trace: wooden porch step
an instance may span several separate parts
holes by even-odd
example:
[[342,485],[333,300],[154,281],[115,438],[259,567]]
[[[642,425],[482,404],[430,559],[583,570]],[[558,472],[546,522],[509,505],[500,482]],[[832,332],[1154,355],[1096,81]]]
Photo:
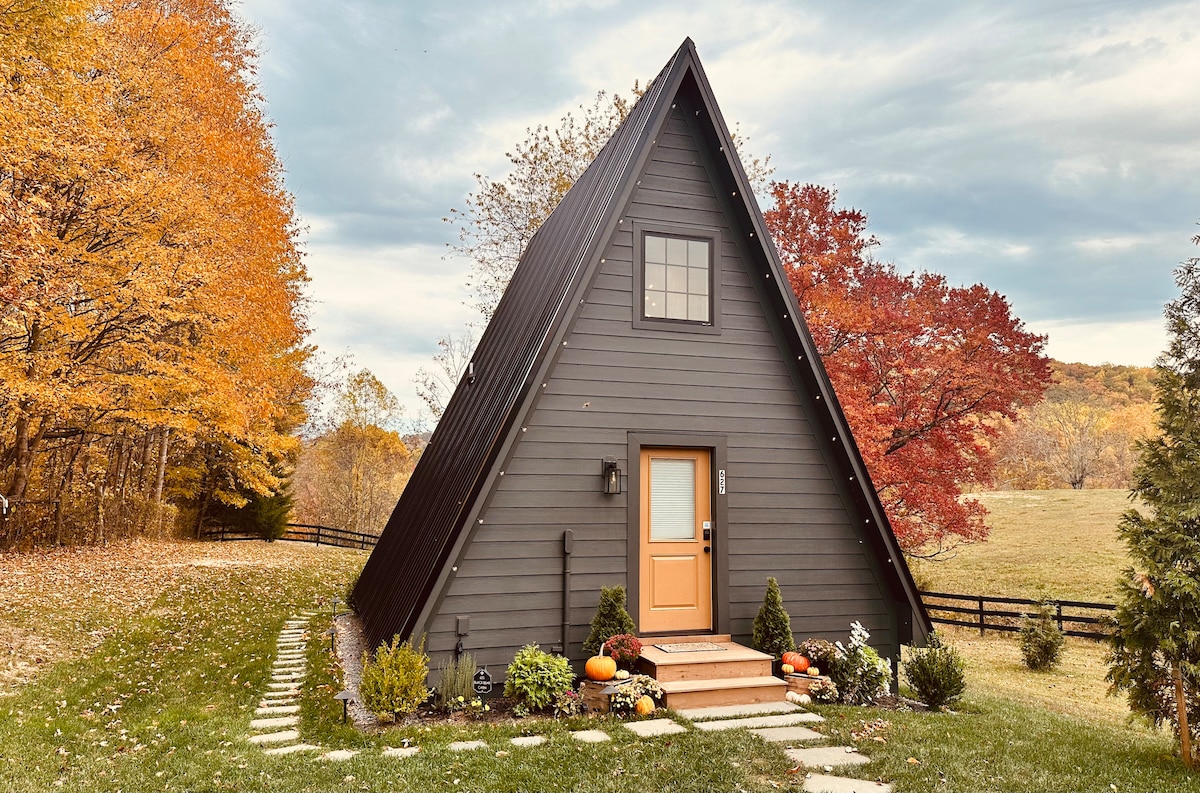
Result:
[[[691,652],[665,652],[648,641],[644,642],[638,665],[640,671],[654,677],[660,682],[689,681],[747,678],[770,676],[772,672],[772,656],[754,650],[728,640],[722,636],[710,636],[694,639],[718,645],[720,649],[706,650]],[[673,643],[678,637],[672,637]]]
[[676,709],[748,704],[784,701],[787,689],[786,683],[776,677],[767,675],[751,677],[719,678],[700,680],[659,681],[665,693],[665,707]]

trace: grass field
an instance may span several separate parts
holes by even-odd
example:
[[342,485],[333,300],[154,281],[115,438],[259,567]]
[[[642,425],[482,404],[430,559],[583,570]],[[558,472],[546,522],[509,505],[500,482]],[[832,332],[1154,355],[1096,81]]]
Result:
[[952,593],[1113,602],[1117,579],[1129,561],[1115,531],[1119,516],[1132,505],[1125,490],[1046,490],[1042,491],[1000,491],[974,494],[990,512],[987,522],[991,532],[987,542],[963,546],[948,560],[916,564],[915,572],[930,589]]

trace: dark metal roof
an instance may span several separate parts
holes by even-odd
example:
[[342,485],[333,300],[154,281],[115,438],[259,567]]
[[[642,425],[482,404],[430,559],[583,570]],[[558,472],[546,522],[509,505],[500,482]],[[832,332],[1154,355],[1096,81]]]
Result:
[[684,90],[695,105],[709,111],[701,126],[728,192],[738,196],[729,203],[747,237],[747,246],[763,277],[774,280],[778,288],[766,290],[796,354],[805,383],[830,410],[825,415],[827,429],[842,439],[843,467],[858,485],[850,487],[862,512],[879,531],[870,533],[881,560],[886,559],[895,596],[911,601],[926,633],[930,627],[921,602],[803,321],[761,215],[691,40],[686,39],[591,164],[531,240],[473,356],[475,380],[460,382],[355,587],[352,600],[364,623],[367,642],[373,647],[395,635],[411,636],[461,535],[492,468],[518,423],[539,369],[551,351],[555,334],[574,312],[576,292],[595,266],[677,93]]

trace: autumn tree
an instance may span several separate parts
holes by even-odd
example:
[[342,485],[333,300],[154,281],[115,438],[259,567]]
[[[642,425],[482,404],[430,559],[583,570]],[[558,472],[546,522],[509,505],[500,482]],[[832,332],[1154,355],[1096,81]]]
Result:
[[463,332],[440,338],[436,341],[440,351],[433,357],[433,367],[420,367],[417,372],[414,381],[418,395],[424,403],[435,421],[440,419],[454,391],[466,372],[476,344],[476,338],[473,328],[467,328]]
[[252,36],[220,0],[156,0],[140,3],[51,1],[0,7],[0,296],[0,486],[17,507],[1,531],[0,541],[101,541],[113,532],[162,527],[165,502],[186,506],[198,528],[210,503],[245,504],[249,496],[278,492],[297,447],[291,432],[303,419],[308,388],[304,282],[291,196],[285,191],[254,80]]
[[1132,492],[1147,510],[1131,509],[1121,519],[1118,530],[1134,563],[1121,582],[1108,676],[1114,693],[1126,692],[1131,709],[1158,724],[1171,724],[1179,736],[1183,761],[1191,769],[1198,763],[1194,746],[1200,738],[1200,492],[1200,258],[1187,261],[1175,273],[1182,294],[1165,308],[1170,341],[1157,366],[1156,395],[1159,435],[1142,441]]
[[905,274],[871,256],[879,242],[867,233],[867,216],[859,210],[837,207],[836,192],[822,186],[773,183],[774,206],[766,213],[767,224],[826,368],[901,546],[910,554],[935,556],[958,543],[985,537],[984,510],[977,500],[962,497],[964,487],[990,484],[994,460],[988,443],[997,436],[996,422],[1039,400],[1049,378],[1043,337],[1028,333],[1003,296],[982,286],[951,287],[943,276],[931,273]]
[[393,394],[369,370],[363,369],[350,375],[335,399],[332,429],[306,442],[295,474],[296,513],[300,522],[336,527],[368,534],[378,534],[392,511],[416,462],[416,456],[404,442],[398,430],[403,416],[403,409]]

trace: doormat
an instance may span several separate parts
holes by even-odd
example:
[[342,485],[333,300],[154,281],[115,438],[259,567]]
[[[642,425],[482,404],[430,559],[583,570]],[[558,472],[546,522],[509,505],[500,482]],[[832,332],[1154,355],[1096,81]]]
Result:
[[698,652],[709,651],[724,651],[728,649],[712,642],[689,642],[685,643],[677,643],[655,644],[654,647],[668,653]]

